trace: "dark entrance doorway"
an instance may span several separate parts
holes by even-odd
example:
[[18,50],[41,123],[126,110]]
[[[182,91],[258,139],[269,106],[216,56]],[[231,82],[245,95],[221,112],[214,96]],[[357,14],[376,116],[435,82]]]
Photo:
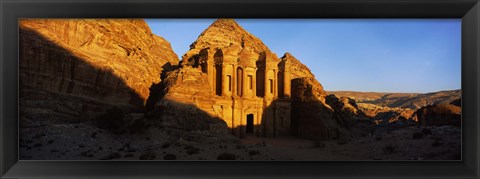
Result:
[[254,131],[254,116],[253,114],[249,114],[247,115],[246,132],[248,134],[252,134]]

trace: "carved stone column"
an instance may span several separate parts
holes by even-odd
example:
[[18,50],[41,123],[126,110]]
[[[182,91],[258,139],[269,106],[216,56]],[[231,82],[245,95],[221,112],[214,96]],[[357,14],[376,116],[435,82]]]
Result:
[[222,75],[221,73],[222,77],[221,79],[222,89],[222,96],[226,95],[227,93],[226,91],[228,90],[228,86],[226,85],[229,85],[225,83],[227,83],[226,80],[225,81],[227,75],[226,74],[226,65],[222,63]]
[[273,90],[273,98],[277,97],[278,96],[277,91],[278,86],[277,83],[278,83],[277,70],[273,70],[273,86],[272,84]]
[[268,71],[269,71],[268,66],[265,66],[264,75],[264,82],[263,80],[264,86],[264,97],[270,96],[269,90],[270,88],[269,84]]
[[229,85],[233,85],[231,87],[232,90],[231,91],[232,96],[237,96],[237,80],[238,82],[237,75],[237,70],[238,66],[236,65],[232,65],[232,72],[231,77],[232,75],[231,84]]
[[242,68],[242,96],[244,96],[248,93],[246,93],[247,89],[246,89],[248,85],[245,84],[249,83],[247,75],[247,70],[246,66],[243,70]]
[[212,93],[215,94],[215,74],[214,72],[215,68],[215,64],[214,60],[213,53],[208,53],[207,62],[207,72],[208,80]]
[[254,74],[252,74],[252,85],[253,85],[252,89],[253,87],[252,92],[252,97],[255,97],[256,95],[257,89],[256,84],[257,84],[256,80],[257,76],[256,76],[258,68],[255,68],[254,70]]
[[216,95],[216,77],[217,75],[215,63],[211,63],[213,64],[210,64],[212,70],[211,71],[212,74],[210,76],[210,71],[207,73],[209,73],[208,75],[209,79],[211,82],[212,90],[212,94],[215,95]]
[[290,70],[287,70],[287,67],[285,67],[284,76],[284,96],[289,97],[291,96],[291,77]]

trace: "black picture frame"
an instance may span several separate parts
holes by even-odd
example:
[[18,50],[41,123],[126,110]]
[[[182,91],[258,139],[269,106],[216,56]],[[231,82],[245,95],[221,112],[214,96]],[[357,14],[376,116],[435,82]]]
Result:
[[[299,1],[289,0],[231,0],[227,1],[209,0],[152,1],[118,0],[114,1],[76,0],[0,0],[1,33],[0,90],[0,176],[4,178],[69,178],[142,177],[189,178],[193,177],[214,178],[265,178],[269,177],[280,178],[296,178],[300,177],[319,178],[470,178],[479,178],[480,124],[479,120],[480,82],[480,4],[478,0],[318,0],[303,0]],[[18,161],[18,25],[18,18],[41,18],[214,18],[226,17],[239,18],[462,18],[462,161],[359,161],[353,162],[345,161],[313,162],[295,161],[289,162],[261,161],[118,161]]]

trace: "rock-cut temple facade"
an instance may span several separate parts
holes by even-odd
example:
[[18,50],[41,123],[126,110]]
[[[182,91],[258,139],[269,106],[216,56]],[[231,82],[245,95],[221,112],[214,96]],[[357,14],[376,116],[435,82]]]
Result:
[[273,137],[291,135],[291,79],[301,77],[313,77],[310,71],[287,52],[283,57],[279,58],[273,53],[256,37],[246,31],[233,20],[225,19],[219,19],[203,32],[191,46],[190,50],[182,57],[182,65],[188,64],[200,70],[206,77],[212,102],[196,105],[201,109],[225,121],[232,133],[237,136],[254,135],[268,137]]
[[199,61],[202,72],[207,73],[211,93],[215,95],[215,103],[212,107],[217,115],[226,122],[234,135],[241,136],[252,134],[260,136],[273,137],[290,134],[290,112],[291,106],[289,97],[290,95],[290,82],[289,73],[285,67],[286,63],[274,58],[270,58],[264,53],[258,54],[258,58],[251,59],[247,58],[238,58],[238,56],[226,53],[221,49],[205,49],[200,52],[199,57]]

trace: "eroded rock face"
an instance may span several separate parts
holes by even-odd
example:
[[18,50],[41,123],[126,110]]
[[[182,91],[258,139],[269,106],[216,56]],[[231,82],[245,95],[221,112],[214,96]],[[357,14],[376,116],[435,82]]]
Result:
[[181,68],[177,69],[169,73],[167,77],[164,80],[165,86],[164,90],[165,96],[157,104],[157,106],[167,105],[171,103],[177,103],[196,106],[198,108],[210,113],[210,115],[214,115],[213,112],[212,107],[215,102],[214,95],[208,90],[209,88],[207,76],[198,69],[188,66]]
[[166,40],[153,34],[147,25],[143,20],[124,19],[23,19],[19,21],[20,31],[20,80],[21,86],[99,99],[105,102],[117,104],[125,104],[139,106],[143,106],[149,95],[151,85],[160,82],[160,76],[163,67],[166,63],[177,64],[178,58]]
[[302,101],[315,101],[319,100],[324,103],[325,103],[325,99],[326,95],[325,90],[324,92],[323,87],[316,79],[312,78],[306,77],[304,78],[297,78],[292,80],[292,97],[298,99]]
[[418,119],[419,125],[426,127],[427,126],[436,126],[449,125],[461,127],[461,107],[451,104],[439,104],[437,105],[432,105],[420,108],[420,109],[415,112],[415,116],[416,115]]
[[292,81],[292,122],[293,126],[296,130],[295,133],[300,137],[321,140],[339,139],[340,141],[347,142],[345,141],[360,136],[365,136],[369,133],[374,130],[374,126],[364,113],[360,110],[354,100],[346,97],[341,97],[339,98],[334,95],[327,95],[320,83],[313,78],[297,78]]
[[356,122],[362,118],[365,118],[365,114],[360,110],[359,109],[356,103],[353,99],[346,97],[337,97],[334,95],[330,95],[326,96],[326,102],[329,106],[333,108],[335,112],[335,116],[341,125],[342,126],[348,128],[355,125]]
[[213,106],[215,103],[215,97],[210,93],[207,76],[198,69],[190,66],[186,66],[169,72],[166,77],[161,83],[164,87],[162,93],[165,95],[156,103],[153,113],[153,118],[161,119],[167,127],[178,128],[185,130],[208,130],[214,133],[227,133],[227,126],[225,122],[217,117],[213,110]]
[[362,103],[358,103],[359,108],[361,111],[365,113],[365,115],[371,118],[375,121],[376,124],[387,124],[396,123],[399,125],[409,125],[415,123],[416,123],[417,119],[415,115],[414,116],[415,110],[414,110],[407,108],[393,108],[381,106],[373,105],[375,104]]
[[314,139],[324,140],[338,138],[340,135],[340,127],[337,123],[334,117],[334,110],[329,105],[325,103],[325,98],[326,94],[323,90],[322,86],[314,78],[298,78],[293,80],[292,81],[292,126],[294,130],[293,133],[300,137]]
[[451,104],[456,106],[461,107],[461,102],[462,104],[461,98],[459,98],[455,100],[450,103]]
[[287,63],[287,65],[286,65],[291,74],[291,78],[293,79],[298,78],[303,78],[305,77],[310,78],[314,78],[314,76],[313,74],[307,66],[302,63],[291,54],[288,52],[286,52],[283,56],[282,58],[281,56],[282,63]]
[[376,105],[392,107],[408,108],[416,110],[429,105],[448,104],[457,99],[461,97],[461,90],[451,90],[449,91],[441,91],[429,93],[419,94],[396,94],[394,93],[385,95],[381,98],[373,101],[369,101],[368,103],[376,104]]

